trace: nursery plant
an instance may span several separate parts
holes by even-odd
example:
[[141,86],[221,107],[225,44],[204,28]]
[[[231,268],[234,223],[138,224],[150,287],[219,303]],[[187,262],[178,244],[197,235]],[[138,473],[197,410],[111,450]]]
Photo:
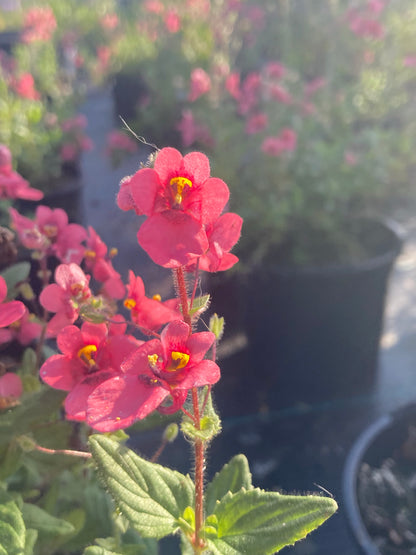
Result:
[[[247,459],[242,454],[234,456],[207,484],[205,474],[206,456],[210,444],[221,431],[221,420],[215,409],[215,386],[222,374],[215,353],[225,325],[221,315],[209,313],[210,292],[200,292],[202,273],[226,271],[239,261],[230,251],[239,239],[242,223],[240,215],[226,211],[230,193],[224,180],[211,176],[208,158],[198,151],[184,155],[171,146],[155,152],[136,173],[123,179],[116,199],[119,207],[145,217],[137,235],[138,243],[158,266],[171,272],[177,296],[163,301],[159,295],[148,296],[142,278],[130,271],[126,284],[112,264],[116,251],[104,244],[94,229],[70,223],[64,210],[38,206],[33,220],[10,208],[11,225],[26,255],[17,260],[10,229],[2,232],[0,292],[0,340],[1,344],[0,413],[0,553],[119,555],[158,553],[157,540],[173,534],[179,536],[181,553],[243,554],[271,554],[299,540],[330,517],[338,507],[333,498],[318,494],[290,495],[261,490],[253,485]],[[179,430],[189,443],[193,467],[187,475],[157,463],[159,455],[175,438]],[[165,426],[160,446],[150,461],[129,449],[129,436],[156,422]],[[5,186],[3,197],[13,193]]]

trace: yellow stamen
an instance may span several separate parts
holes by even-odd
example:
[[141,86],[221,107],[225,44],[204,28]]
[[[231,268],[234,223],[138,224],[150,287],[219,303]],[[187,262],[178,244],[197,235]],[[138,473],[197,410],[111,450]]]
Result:
[[95,258],[96,256],[96,252],[92,250],[87,250],[89,249],[85,250],[84,255],[86,257],[91,258]]
[[171,363],[166,369],[167,371],[171,371],[171,372],[179,370],[183,368],[188,364],[190,356],[188,354],[180,352],[172,351],[171,354]]
[[57,234],[58,229],[57,226],[50,224],[48,224],[43,227],[43,233],[49,238],[55,237]]
[[154,355],[148,355],[148,359],[149,365],[153,368],[154,368],[158,365],[157,364],[159,358],[157,354],[152,354]]
[[114,247],[110,249],[109,254],[110,258],[112,258],[118,254],[118,249]]
[[192,188],[192,181],[185,177],[178,176],[174,177],[170,180],[170,185],[174,192],[174,199],[176,204],[181,204],[183,199],[183,192],[185,187]]
[[94,354],[95,354],[97,350],[97,346],[90,344],[92,345],[87,345],[82,348],[78,351],[77,356],[85,363],[89,366],[91,367],[95,366]]
[[137,304],[135,300],[131,298],[127,298],[124,302],[124,306],[129,310],[131,310],[136,307],[136,303]]
[[154,294],[156,295],[153,295],[152,299],[157,301],[161,301],[161,296],[158,294]]

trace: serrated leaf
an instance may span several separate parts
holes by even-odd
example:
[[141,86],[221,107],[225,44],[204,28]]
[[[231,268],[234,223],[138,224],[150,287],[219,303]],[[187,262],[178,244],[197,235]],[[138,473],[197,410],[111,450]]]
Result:
[[0,555],[21,555],[24,551],[26,535],[26,529],[22,514],[12,497],[4,491],[0,491]]
[[223,555],[267,555],[275,553],[285,546],[290,545],[303,538],[310,532],[319,526],[337,510],[337,503],[331,498],[309,495],[302,496],[292,495],[283,495],[276,492],[268,492],[257,489],[243,490],[235,494],[227,494],[217,506],[214,513],[218,519],[218,538],[208,541]]
[[45,537],[50,537],[63,536],[71,534],[75,531],[74,526],[69,522],[63,519],[55,517],[36,505],[27,503],[24,503],[22,509],[22,514],[26,527],[38,530],[40,538]]
[[248,489],[252,489],[252,479],[247,459],[242,453],[232,458],[214,477],[207,487],[205,500],[206,504],[206,514],[210,515],[214,511],[217,500],[220,501],[228,492],[236,493],[243,488]]
[[24,555],[33,555],[34,550],[36,542],[38,537],[38,533],[37,530],[30,529],[26,529],[26,538],[24,551]]
[[118,552],[110,551],[102,547],[98,546],[92,546],[88,547],[84,550],[83,555],[122,555]]
[[138,531],[143,537],[161,538],[175,532],[178,528],[178,520],[187,506],[193,504],[194,490],[193,483],[189,477],[160,465],[146,461],[124,446],[101,435],[92,435],[89,439],[92,454],[100,475],[110,492],[120,511],[131,523],[134,529]]

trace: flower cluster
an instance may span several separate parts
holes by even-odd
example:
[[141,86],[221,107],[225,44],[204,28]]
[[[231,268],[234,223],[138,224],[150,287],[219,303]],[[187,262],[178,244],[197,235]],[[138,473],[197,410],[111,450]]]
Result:
[[[196,290],[199,272],[225,270],[233,266],[238,260],[230,251],[240,237],[242,219],[236,214],[223,211],[229,200],[229,191],[224,181],[210,176],[209,160],[200,152],[184,155],[172,148],[164,148],[153,156],[153,167],[143,167],[134,175],[122,180],[117,202],[123,210],[133,209],[138,215],[147,216],[138,233],[138,241],[157,264],[175,270],[179,297],[163,300],[160,295],[147,296],[142,278],[130,270],[126,284],[112,264],[117,250],[108,248],[93,228],[70,223],[64,210],[38,205],[34,218],[29,218],[10,207],[11,223],[22,245],[32,253],[32,259],[38,264],[41,289],[38,299],[39,309],[32,313],[20,300],[1,305],[1,325],[0,342],[17,341],[23,345],[55,337],[60,353],[47,358],[40,369],[40,376],[45,383],[68,392],[64,407],[68,419],[86,422],[96,430],[109,431],[127,427],[157,410],[163,413],[177,412],[183,406],[190,390],[215,384],[220,379],[220,371],[215,361],[204,358],[213,346],[216,337],[212,331],[194,332],[198,319],[207,306],[207,298],[193,310],[194,296],[189,300],[184,275],[194,276]],[[56,267],[51,281],[51,262]],[[33,305],[33,293],[27,296]]]

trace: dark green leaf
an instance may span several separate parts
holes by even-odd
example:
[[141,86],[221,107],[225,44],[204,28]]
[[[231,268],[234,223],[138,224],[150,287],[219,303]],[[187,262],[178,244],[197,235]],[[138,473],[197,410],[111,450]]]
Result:
[[0,491],[0,555],[20,555],[24,553],[26,534],[25,524],[21,512],[16,503],[11,496],[4,491]]
[[75,530],[74,526],[69,522],[60,518],[55,517],[34,504],[24,503],[22,509],[22,514],[26,527],[38,530],[40,538],[51,536],[54,538],[60,535],[68,535],[74,532]]

